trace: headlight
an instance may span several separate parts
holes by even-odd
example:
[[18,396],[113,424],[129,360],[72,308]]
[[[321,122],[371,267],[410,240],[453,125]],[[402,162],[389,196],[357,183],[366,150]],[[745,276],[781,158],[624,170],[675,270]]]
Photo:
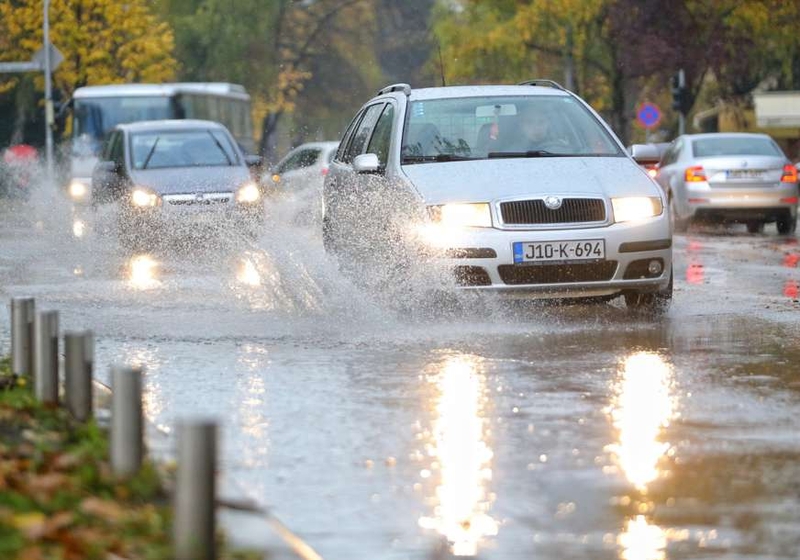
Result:
[[261,191],[255,183],[250,182],[239,188],[236,194],[236,200],[240,203],[253,203],[259,201],[261,197]]
[[135,188],[131,195],[131,200],[134,206],[141,207],[151,207],[159,205],[160,200],[159,196],[153,192],[142,188]]
[[491,227],[492,224],[490,208],[488,203],[452,203],[443,205],[429,206],[429,212],[433,221],[444,226],[453,227]]
[[88,185],[82,181],[76,180],[72,180],[69,186],[69,194],[72,199],[77,200],[81,200],[85,199],[88,194],[89,190]]
[[612,203],[615,222],[620,222],[640,220],[660,215],[663,210],[662,201],[657,197],[627,197],[623,198],[613,198]]

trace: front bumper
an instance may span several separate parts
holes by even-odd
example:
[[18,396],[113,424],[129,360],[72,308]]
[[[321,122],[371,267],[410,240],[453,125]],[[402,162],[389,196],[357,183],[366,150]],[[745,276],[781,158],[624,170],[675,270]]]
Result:
[[[446,231],[436,226],[422,226],[417,239],[429,256],[431,264],[441,270],[446,270],[455,276],[456,285],[465,290],[493,292],[509,296],[559,298],[614,296],[624,291],[655,292],[666,288],[670,279],[672,267],[672,246],[669,220],[666,213],[647,220],[576,229],[501,230],[493,228],[468,228]],[[597,261],[577,261],[540,264],[514,264],[513,247],[514,242],[565,241],[576,241],[602,238],[605,242],[605,259]],[[656,275],[648,271],[648,265],[657,260],[661,269]]]
[[119,222],[120,228],[126,232],[140,232],[150,235],[190,234],[208,230],[220,231],[230,229],[246,231],[254,231],[264,223],[264,214],[263,203],[247,205],[241,204],[223,204],[206,207],[188,205],[177,209],[164,202],[163,206],[143,208],[124,206],[120,207]]

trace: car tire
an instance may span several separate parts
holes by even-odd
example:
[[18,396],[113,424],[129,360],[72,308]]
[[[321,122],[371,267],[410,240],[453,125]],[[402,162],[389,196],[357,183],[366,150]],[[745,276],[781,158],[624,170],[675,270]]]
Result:
[[671,220],[672,222],[673,232],[678,233],[685,233],[688,229],[689,223],[689,219],[682,219],[678,218],[677,213],[675,209],[674,197],[670,196],[669,200],[670,214]]
[[751,221],[746,223],[747,231],[752,234],[763,233],[765,225],[764,222],[755,221]]
[[792,219],[791,217],[787,219],[779,219],[776,224],[779,235],[790,235],[796,233],[797,220],[796,218]]
[[671,271],[669,283],[663,290],[656,292],[644,292],[628,291],[624,293],[624,298],[626,306],[631,311],[651,316],[660,316],[667,312],[671,304],[673,293],[673,274]]

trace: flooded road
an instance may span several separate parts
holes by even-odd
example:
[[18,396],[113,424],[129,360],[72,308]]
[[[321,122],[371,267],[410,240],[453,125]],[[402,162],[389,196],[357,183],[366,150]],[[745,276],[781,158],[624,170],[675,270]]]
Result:
[[[39,309],[59,309],[63,330],[91,328],[96,334],[96,377],[107,383],[112,363],[139,363],[145,367],[145,407],[152,445],[169,444],[175,419],[201,415],[221,422],[223,483],[267,506],[326,559],[434,559],[455,555],[494,559],[774,559],[800,556],[800,304],[798,298],[800,247],[794,238],[777,237],[773,225],[760,235],[750,235],[742,228],[697,230],[675,238],[675,302],[665,318],[655,321],[633,317],[618,303],[589,306],[512,305],[485,299],[468,301],[459,312],[425,313],[406,302],[390,308],[349,283],[326,257],[315,231],[286,217],[284,206],[273,209],[263,235],[255,241],[215,236],[166,247],[149,255],[125,255],[111,234],[75,228],[58,202],[18,208],[4,202],[0,224],[0,297],[34,296]],[[9,316],[5,304],[0,312],[0,353],[9,352]]]

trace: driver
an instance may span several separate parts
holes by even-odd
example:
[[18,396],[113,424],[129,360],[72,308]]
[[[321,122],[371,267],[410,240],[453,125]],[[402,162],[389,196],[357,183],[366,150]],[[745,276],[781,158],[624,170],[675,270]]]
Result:
[[539,150],[553,151],[558,149],[560,144],[554,134],[552,119],[542,108],[530,105],[521,107],[517,117],[513,122],[515,126],[509,132],[509,136],[503,144],[503,150],[510,152],[525,152]]

